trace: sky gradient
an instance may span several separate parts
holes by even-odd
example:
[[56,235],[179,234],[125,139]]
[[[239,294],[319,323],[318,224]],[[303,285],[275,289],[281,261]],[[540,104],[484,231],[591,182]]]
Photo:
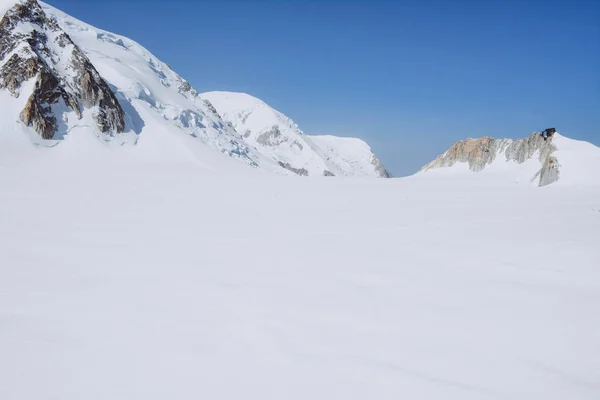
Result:
[[189,81],[199,91],[223,90],[247,92],[261,99],[290,117],[308,134],[329,134],[360,137],[366,140],[395,176],[411,174],[459,139],[486,135],[496,137],[521,137],[548,127],[555,127],[566,136],[600,144],[600,1],[592,0],[497,0],[476,1],[454,0],[390,1],[140,1],[47,0],[50,4],[92,25],[136,40]]

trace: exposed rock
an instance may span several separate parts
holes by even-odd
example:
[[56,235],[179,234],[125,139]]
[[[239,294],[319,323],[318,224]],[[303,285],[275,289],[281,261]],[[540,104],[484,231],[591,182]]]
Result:
[[539,186],[545,186],[551,184],[555,182],[559,179],[560,173],[560,166],[557,159],[553,156],[549,156],[544,162],[541,170],[534,176],[533,180],[539,179]]
[[445,153],[423,168],[426,169],[452,166],[457,162],[464,162],[468,163],[471,170],[477,172],[483,170],[485,166],[492,163],[495,159],[497,155],[506,149],[510,143],[510,139],[502,139],[498,140],[486,136],[478,139],[469,139],[457,142]]
[[124,132],[124,113],[118,101],[106,82],[99,74],[89,60],[77,46],[74,46],[71,59],[71,64],[74,68],[76,72],[75,82],[78,93],[78,98],[85,108],[90,108],[96,106],[98,107],[98,112],[96,116],[96,120],[99,130],[104,133],[109,132]]
[[555,148],[552,144],[551,140],[545,140],[539,133],[535,133],[525,138],[521,138],[511,142],[505,152],[507,160],[514,161],[518,163],[522,163],[531,158],[536,151],[540,151],[540,162],[548,156]]
[[331,177],[336,175],[331,172],[332,171],[325,170],[323,172],[323,176]]
[[[191,86],[189,82],[188,82],[183,79],[181,79],[181,84],[179,88],[179,92],[184,95],[189,93],[192,97],[197,97],[198,95],[197,91]],[[171,69],[170,65],[169,68]]]
[[32,54],[31,58],[24,59],[17,54],[13,54],[10,58],[0,69],[0,89],[7,89],[13,96],[18,97],[19,95],[19,89],[22,83],[34,77],[38,72],[39,63],[36,56]]
[[291,146],[292,148],[295,147],[300,151],[302,151],[304,147],[300,142],[296,140],[296,141],[293,142]]
[[283,137],[279,128],[276,124],[270,129],[263,132],[257,137],[256,142],[264,146],[276,146],[282,143],[287,141],[287,138]]
[[[7,89],[13,96],[19,97],[21,84],[37,76],[33,92],[30,94],[25,108],[19,116],[25,124],[34,128],[43,139],[53,139],[59,128],[58,123],[64,111],[70,109],[81,119],[81,108],[94,109],[93,117],[97,124],[99,131],[110,135],[125,131],[124,113],[115,95],[87,57],[62,29],[54,19],[48,18],[36,0],[27,0],[14,6],[6,12],[0,23],[0,89]],[[66,107],[57,107],[63,103]]]
[[308,176],[308,171],[304,168],[296,168],[292,167],[289,163],[284,163],[280,161],[277,163],[282,167],[295,173],[298,175],[303,176]]
[[475,172],[481,171],[499,156],[503,155],[506,161],[521,164],[530,159],[537,153],[541,168],[532,179],[537,180],[538,186],[545,186],[558,180],[560,173],[558,160],[552,155],[556,149],[551,137],[546,139],[538,133],[534,133],[528,137],[515,140],[509,139],[497,139],[486,137],[476,139],[469,139],[457,142],[450,149],[422,168],[422,170],[426,170],[451,166],[458,162],[468,163],[470,169]]
[[374,155],[373,156],[371,162],[375,167],[376,172],[380,177],[385,178],[391,178],[393,177],[391,173],[386,169],[380,159]]
[[38,74],[34,90],[27,102],[25,108],[20,115],[21,120],[28,126],[32,126],[43,139],[52,139],[57,130],[57,119],[52,110],[52,105],[58,104],[62,100],[64,105],[68,105],[80,115],[75,99],[60,86],[55,76],[47,71],[46,69],[42,69]]

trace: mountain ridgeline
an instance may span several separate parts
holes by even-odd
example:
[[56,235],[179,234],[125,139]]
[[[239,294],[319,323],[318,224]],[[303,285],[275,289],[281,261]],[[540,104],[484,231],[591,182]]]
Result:
[[[316,177],[392,177],[366,142],[356,138],[305,134],[292,119],[250,94],[215,91],[201,94],[188,82],[141,45],[130,39],[88,25],[44,3],[33,0],[0,0],[0,144],[7,153],[14,154],[9,147],[17,144],[28,151],[36,146],[68,148],[65,152],[79,152],[82,140],[90,136],[93,143],[114,147],[134,148],[153,160],[164,156],[179,160],[186,159],[214,170],[222,169],[221,162],[238,167],[230,158],[253,168],[277,174]],[[600,150],[590,143],[571,140],[557,133],[547,138],[535,133],[527,137],[514,140],[485,137],[460,141],[421,169],[420,176],[436,170],[441,173],[468,171],[486,175],[490,172],[502,173],[504,177],[543,186],[556,183],[587,182],[593,179],[589,165],[599,165]],[[219,161],[208,161],[215,154]]]
[[[541,186],[545,186],[558,181],[560,177],[561,167],[555,154],[557,147],[553,142],[554,137],[544,137],[539,133],[532,133],[530,136],[514,140],[510,139],[495,139],[487,136],[480,138],[463,140],[456,143],[448,150],[433,161],[422,167],[422,171],[451,167],[457,164],[466,163],[472,172],[480,172],[495,163],[511,163],[522,164],[529,161],[537,162],[538,168],[531,178],[531,182]],[[557,133],[556,137],[560,137]]]
[[[187,82],[140,45],[129,39],[90,26],[50,6],[35,0],[2,0],[0,11],[4,13],[0,23],[0,95],[7,108],[0,111],[4,120],[15,121],[35,133],[33,140],[37,145],[58,144],[72,136],[91,133],[108,143],[140,145],[148,131],[166,131],[172,135],[190,135],[200,145],[205,145],[253,167],[278,173],[308,176],[346,176],[391,177],[388,172],[366,143],[358,139],[306,135],[286,116],[253,97],[245,94],[220,92],[201,95]],[[9,130],[20,130],[16,125]]]

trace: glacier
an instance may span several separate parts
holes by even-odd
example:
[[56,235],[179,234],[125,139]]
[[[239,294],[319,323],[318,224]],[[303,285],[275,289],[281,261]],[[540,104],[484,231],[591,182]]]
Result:
[[[97,125],[94,106],[83,105],[81,119],[68,107],[57,110],[63,134],[46,140],[19,118],[36,86],[35,78],[20,82],[19,95],[0,89],[0,400],[147,400],[212,398],[309,399],[344,399],[551,400],[600,398],[600,178],[600,147],[559,135],[553,138],[552,156],[560,162],[560,179],[542,188],[534,177],[542,166],[537,150],[509,153],[523,163],[506,159],[506,149],[490,154],[465,150],[487,149],[490,139],[458,148],[435,161],[437,166],[404,178],[372,179],[383,174],[367,144],[357,139],[306,135],[292,120],[252,96],[228,93],[202,94],[136,42],[82,23],[46,4],[39,3],[88,58],[115,96],[124,113],[124,129],[102,132]],[[0,0],[0,13],[12,7],[14,1]],[[62,88],[79,101],[76,90]],[[307,179],[290,168],[316,177]]]

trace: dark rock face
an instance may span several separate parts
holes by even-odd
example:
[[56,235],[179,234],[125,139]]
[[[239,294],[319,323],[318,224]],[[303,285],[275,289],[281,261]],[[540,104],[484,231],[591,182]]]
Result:
[[304,168],[295,168],[288,163],[284,163],[280,161],[278,163],[281,167],[291,171],[301,176],[308,176],[308,170],[307,170]]
[[75,79],[76,86],[79,98],[84,107],[91,107],[98,106],[99,109],[96,118],[99,130],[104,133],[109,132],[123,132],[124,128],[124,113],[115,96],[104,79],[100,75],[88,59],[77,46],[74,46],[72,53],[72,64],[78,72]]
[[[94,117],[99,131],[110,135],[123,132],[125,127],[124,113],[115,95],[86,56],[52,18],[48,18],[36,0],[27,0],[21,4],[17,4],[8,10],[0,22],[0,89],[7,89],[13,96],[19,97],[22,83],[36,77],[34,88],[20,117],[25,124],[34,128],[43,139],[52,139],[58,131],[61,106],[74,111],[78,118],[82,118],[82,108],[94,108]],[[66,63],[66,68],[59,65]]]
[[18,90],[22,83],[23,82],[28,80],[36,75],[39,70],[39,64],[33,54],[32,54],[31,58],[25,59],[21,57],[17,54],[13,54],[0,70],[0,88],[9,90],[14,96],[18,96]]
[[55,76],[44,69],[39,72],[35,85],[35,89],[29,98],[24,109],[20,115],[21,120],[28,126],[32,126],[40,135],[44,139],[52,139],[57,129],[57,121],[56,117],[52,111],[51,105],[56,104],[63,100],[64,104],[69,105],[80,116],[79,110],[76,100],[61,87]]
[[197,91],[186,81],[182,79],[181,78],[181,83],[178,90],[179,92],[180,93],[184,95],[188,94],[192,97],[197,97],[198,95]]

